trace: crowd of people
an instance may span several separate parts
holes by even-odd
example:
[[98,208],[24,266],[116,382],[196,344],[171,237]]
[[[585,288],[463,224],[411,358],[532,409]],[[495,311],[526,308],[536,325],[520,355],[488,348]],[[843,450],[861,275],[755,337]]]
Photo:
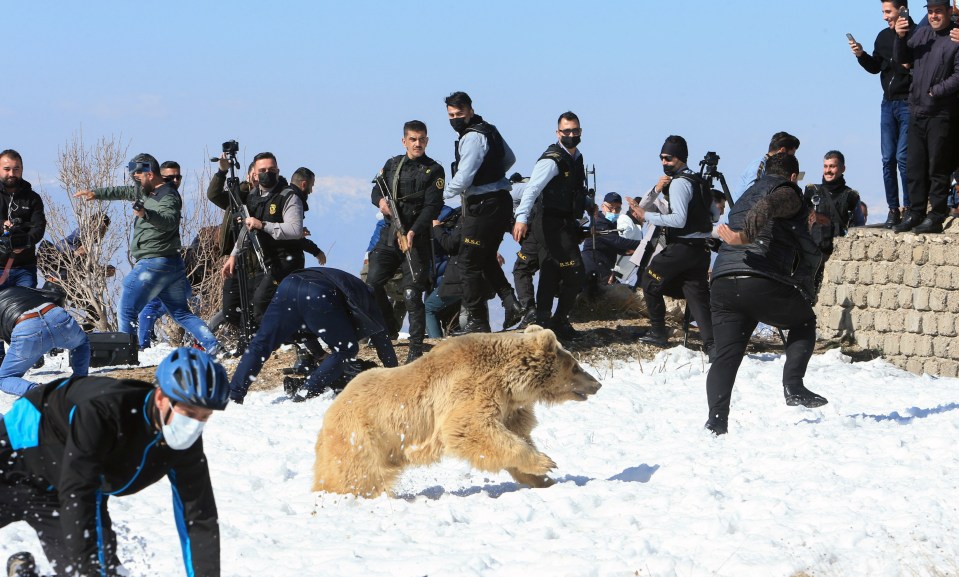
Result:
[[[505,311],[503,330],[539,324],[569,343],[583,336],[568,319],[578,298],[601,299],[604,286],[624,283],[643,295],[650,325],[636,340],[659,347],[669,344],[665,297],[683,299],[709,359],[706,429],[719,436],[728,432],[731,392],[749,340],[759,322],[785,330],[784,401],[789,406],[819,407],[828,401],[802,383],[815,344],[816,320],[813,306],[835,238],[866,224],[867,206],[845,180],[845,157],[838,149],[824,152],[821,182],[799,188],[798,138],[784,131],[773,135],[764,154],[746,168],[735,194],[714,189],[715,163],[708,154],[696,172],[690,165],[688,144],[681,135],[666,136],[658,155],[664,174],[636,199],[611,191],[599,198],[589,185],[579,116],[569,110],[558,115],[553,141],[530,167],[528,179],[512,171],[517,159],[500,129],[475,112],[468,94],[454,91],[445,101],[449,122],[458,137],[451,174],[427,155],[428,127],[416,119],[403,124],[402,153],[387,160],[375,178],[370,198],[379,213],[361,278],[329,267],[303,224],[316,174],[302,166],[285,179],[272,152],[257,153],[241,182],[234,150],[226,146],[207,190],[208,200],[226,212],[218,231],[205,235],[220,248],[223,301],[221,318],[240,344],[234,352],[191,308],[192,290],[180,237],[180,164],[139,153],[127,167],[134,184],[77,191],[77,200],[130,202],[134,217],[129,256],[136,262],[124,278],[117,308],[120,331],[149,347],[152,323],[164,312],[194,337],[198,347],[176,349],[158,366],[155,383],[88,376],[90,346],[84,328],[71,316],[68,290],[38,287],[38,251],[47,228],[42,199],[22,177],[24,160],[15,150],[0,151],[0,336],[10,347],[0,350],[0,390],[20,398],[0,421],[0,526],[22,519],[34,526],[57,575],[115,575],[120,565],[106,504],[109,496],[132,494],[166,476],[171,479],[188,574],[219,575],[217,513],[201,440],[202,427],[213,412],[243,401],[269,355],[285,342],[297,346],[297,363],[283,388],[296,403],[340,387],[365,366],[356,359],[365,339],[387,368],[399,363],[392,343],[409,315],[408,364],[426,353],[424,339],[491,331],[488,301],[498,296]],[[885,22],[871,55],[850,36],[850,49],[864,69],[882,78],[881,155],[888,213],[882,226],[898,233],[940,234],[956,195],[950,176],[959,164],[956,141],[959,112],[959,35],[948,0],[929,0],[926,17],[918,26],[909,16],[906,0],[881,2]],[[73,376],[42,386],[22,378],[51,349],[68,349]],[[104,215],[86,224],[97,231],[48,242],[46,249],[75,254],[101,239],[110,220]],[[499,246],[507,233],[520,245],[509,282]],[[35,575],[31,558],[11,557],[9,575]],[[242,356],[231,379],[217,361],[231,354]],[[56,285],[67,272],[53,269],[44,275]],[[321,266],[306,268],[305,252]]]

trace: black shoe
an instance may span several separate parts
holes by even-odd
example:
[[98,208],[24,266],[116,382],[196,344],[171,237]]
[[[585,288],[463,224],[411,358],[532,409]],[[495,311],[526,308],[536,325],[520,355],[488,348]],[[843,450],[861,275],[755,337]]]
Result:
[[505,317],[503,325],[503,330],[507,330],[521,321],[524,315],[524,311],[517,299],[514,292],[512,290],[502,298],[502,302],[505,312]]
[[423,356],[424,352],[423,345],[422,343],[410,343],[409,345],[407,358],[406,359],[405,364],[408,364]]
[[900,223],[892,227],[893,231],[898,233],[911,231],[921,223],[926,216],[909,211],[902,219]]
[[801,405],[810,408],[814,408],[822,406],[828,403],[827,399],[810,391],[802,385],[784,385],[784,395],[787,406],[797,406]]
[[288,376],[284,377],[283,386],[284,391],[287,396],[293,398],[305,381],[305,378]]
[[913,228],[912,232],[916,234],[936,234],[944,232],[942,224],[944,218],[935,214],[929,214],[922,222]]
[[45,364],[45,360],[43,356],[41,356],[35,363],[32,368],[37,369],[42,368]]
[[554,318],[549,324],[549,328],[553,331],[560,340],[577,340],[583,337],[581,332],[576,330],[567,319],[560,319]]
[[668,344],[668,332],[665,326],[651,326],[648,331],[647,331],[639,337],[639,341],[658,347],[666,347]]
[[704,427],[716,436],[718,436],[726,434],[728,430],[728,421],[717,417],[710,417],[707,421]]
[[458,330],[451,333],[454,336],[459,336],[476,333],[490,333],[491,329],[489,323],[485,319],[477,318],[471,316],[465,326]]
[[901,211],[897,208],[894,208],[889,210],[886,220],[884,224],[884,228],[891,229],[900,223],[902,219]]
[[11,556],[7,562],[7,577],[40,577],[36,571],[36,565],[35,560],[32,554],[28,552],[18,552]]
[[525,310],[524,314],[519,324],[516,328],[518,330],[523,330],[532,324],[535,324],[536,320],[536,314],[535,307],[531,306]]
[[320,396],[322,393],[322,391],[317,391],[308,389],[304,387],[300,387],[292,397],[292,401],[296,403],[303,402],[310,399]]

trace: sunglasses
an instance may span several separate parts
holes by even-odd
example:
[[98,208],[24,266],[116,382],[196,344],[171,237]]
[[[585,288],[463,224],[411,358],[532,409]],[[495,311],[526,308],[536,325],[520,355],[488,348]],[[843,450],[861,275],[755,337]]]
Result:
[[671,155],[660,155],[660,160],[664,162],[672,162],[675,157]]
[[581,128],[572,128],[570,129],[558,129],[558,132],[565,136],[579,136],[583,133]]
[[172,180],[181,181],[183,177],[182,177],[181,173],[176,175],[169,175],[162,177],[165,179]]

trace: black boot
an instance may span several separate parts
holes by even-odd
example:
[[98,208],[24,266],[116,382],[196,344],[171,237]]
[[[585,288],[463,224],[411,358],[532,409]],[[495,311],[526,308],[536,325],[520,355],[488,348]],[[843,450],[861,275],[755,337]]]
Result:
[[810,391],[803,385],[784,385],[784,395],[787,406],[797,406],[801,405],[810,408],[814,408],[819,407],[828,403],[827,399]]
[[45,360],[43,356],[41,356],[35,363],[32,368],[37,369],[42,368],[45,364]]
[[566,341],[577,340],[582,337],[582,333],[576,330],[571,324],[567,318],[553,317],[550,322],[548,327],[552,330],[561,341]]
[[728,421],[717,416],[711,416],[707,421],[704,428],[708,430],[717,436],[723,435],[728,432]]
[[536,320],[536,311],[534,306],[530,306],[530,307],[526,309],[521,320],[519,324],[516,328],[518,330],[523,330],[532,324],[535,324]]
[[643,335],[639,336],[639,340],[644,343],[659,347],[666,347],[668,344],[668,332],[664,324],[653,324]]
[[18,552],[11,556],[7,561],[6,572],[7,577],[39,577],[36,568],[35,560],[32,554],[28,552]]
[[460,336],[475,333],[490,333],[491,331],[485,309],[481,311],[479,310],[469,312],[467,323],[457,331],[452,332],[452,336]]
[[912,232],[919,234],[937,234],[943,232],[943,225],[944,217],[938,214],[930,213],[926,217],[922,222],[913,228]]
[[405,364],[409,364],[424,355],[424,350],[423,343],[416,343],[410,342],[408,348],[408,354],[406,359]]
[[502,302],[505,313],[505,317],[503,326],[503,330],[508,330],[523,319],[524,311],[517,299],[512,289],[502,297]]
[[886,220],[884,224],[884,228],[891,229],[900,223],[902,219],[901,211],[897,208],[894,208],[889,210]]
[[286,395],[293,398],[305,381],[305,378],[298,377],[286,376],[283,382],[283,388]]
[[913,231],[912,230],[924,220],[925,215],[909,211],[902,219],[900,223],[892,227],[892,230],[897,233]]

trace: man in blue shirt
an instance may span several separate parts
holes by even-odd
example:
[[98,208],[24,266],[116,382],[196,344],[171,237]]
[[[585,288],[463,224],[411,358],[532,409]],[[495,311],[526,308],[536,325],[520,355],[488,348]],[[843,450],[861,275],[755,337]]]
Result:
[[758,159],[752,162],[742,174],[740,184],[736,194],[737,200],[751,186],[760,178],[765,175],[765,162],[770,156],[783,152],[794,157],[801,143],[798,138],[784,131],[775,133],[772,137],[769,144],[768,152]]
[[505,175],[515,162],[515,155],[496,128],[473,111],[471,98],[464,92],[454,92],[445,99],[450,124],[460,137],[456,144],[452,177],[446,184],[444,199],[460,196],[463,207],[462,244],[460,259],[463,282],[463,304],[470,318],[460,334],[490,331],[483,278],[503,299],[508,321],[515,319],[512,325],[520,321],[523,312],[497,259],[497,253],[504,234],[512,227],[512,199],[510,194],[511,184]]

